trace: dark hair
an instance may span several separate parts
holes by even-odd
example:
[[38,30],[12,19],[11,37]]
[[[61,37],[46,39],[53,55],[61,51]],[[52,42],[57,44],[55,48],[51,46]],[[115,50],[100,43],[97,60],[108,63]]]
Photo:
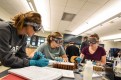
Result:
[[90,37],[94,37],[98,39],[99,41],[99,37],[98,34],[94,33],[95,34],[90,35]]
[[75,44],[75,42],[74,41],[70,41],[69,44]]
[[50,44],[52,40],[50,39],[52,38],[56,38],[63,37],[61,33],[57,32],[55,32],[51,33],[49,36],[48,34],[47,41],[49,44]]
[[88,40],[88,37],[86,36],[82,39]]
[[0,18],[0,21],[4,21],[4,20]]
[[28,25],[23,24],[26,22],[33,22],[38,24],[41,25],[41,15],[38,13],[31,11],[30,11],[26,13],[21,13],[13,17],[15,18],[12,19],[15,26],[14,27],[18,29],[16,30],[20,30],[24,27]]

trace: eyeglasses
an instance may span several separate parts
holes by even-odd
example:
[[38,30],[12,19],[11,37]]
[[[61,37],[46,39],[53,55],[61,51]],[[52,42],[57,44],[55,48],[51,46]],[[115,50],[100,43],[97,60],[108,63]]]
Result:
[[61,38],[53,38],[54,41],[58,44],[63,44],[63,39]]
[[88,44],[96,44],[98,41],[97,42],[96,38],[89,38],[88,42],[90,43]]
[[90,42],[89,40],[89,44],[96,44],[97,42],[98,41],[94,42]]
[[40,31],[43,27],[43,26],[33,22],[25,22],[24,24],[32,26],[35,32]]

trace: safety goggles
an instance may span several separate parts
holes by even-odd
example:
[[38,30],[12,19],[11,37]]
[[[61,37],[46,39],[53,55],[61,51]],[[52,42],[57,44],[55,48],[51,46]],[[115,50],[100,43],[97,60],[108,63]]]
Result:
[[89,38],[88,42],[90,43],[88,44],[96,44],[98,41],[97,42],[96,38]]
[[61,38],[53,38],[54,41],[58,44],[63,44],[63,39]]
[[28,25],[32,26],[35,32],[39,31],[43,28],[42,24],[41,27],[39,24],[32,22],[25,22],[26,25]]

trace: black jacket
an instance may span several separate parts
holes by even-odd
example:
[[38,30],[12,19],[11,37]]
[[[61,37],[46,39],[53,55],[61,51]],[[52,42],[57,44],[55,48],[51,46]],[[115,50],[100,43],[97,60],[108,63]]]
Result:
[[89,46],[89,42],[87,41],[83,41],[85,42],[82,42],[80,50],[81,52],[83,48]]
[[71,45],[66,48],[66,53],[68,57],[68,58],[70,62],[71,57],[74,56],[79,56],[80,55],[79,50],[79,48],[74,45]]
[[19,68],[27,66],[29,66],[29,60],[27,58],[25,50],[26,46],[26,35],[22,36],[23,35],[18,35],[17,32],[16,28],[12,27],[14,26],[8,23],[4,22],[2,22],[0,20],[0,60],[3,65],[9,67],[15,68]]

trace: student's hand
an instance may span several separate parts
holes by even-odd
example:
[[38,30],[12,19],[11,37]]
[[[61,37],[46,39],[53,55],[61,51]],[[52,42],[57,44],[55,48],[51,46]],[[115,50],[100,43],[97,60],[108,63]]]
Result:
[[82,59],[81,57],[77,57],[75,60],[76,60],[78,64],[79,63],[83,60]]
[[68,62],[68,58],[63,58],[64,63],[65,62]]
[[62,57],[55,57],[55,61],[59,62],[63,62],[63,61]]
[[41,67],[48,66],[49,62],[49,60],[45,58],[41,58],[43,59],[34,60],[30,60],[29,62],[30,66],[37,66]]
[[97,64],[96,61],[93,61],[92,64],[95,65]]
[[44,56],[41,52],[35,52],[33,58],[32,56],[31,60],[37,60],[45,57]]

